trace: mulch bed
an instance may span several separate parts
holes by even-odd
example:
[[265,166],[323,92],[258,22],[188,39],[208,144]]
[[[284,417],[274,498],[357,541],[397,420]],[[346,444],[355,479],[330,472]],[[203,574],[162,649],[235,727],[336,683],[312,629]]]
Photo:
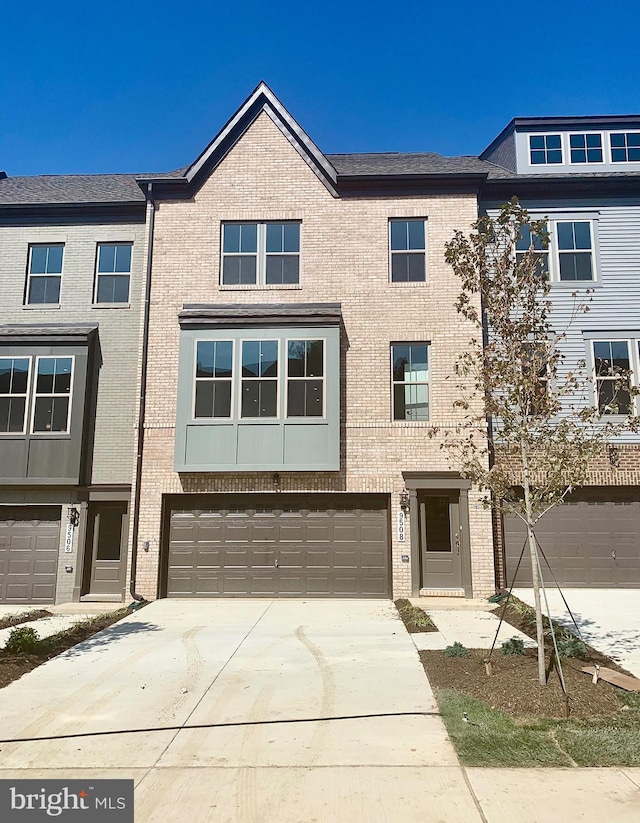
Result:
[[40,610],[36,610],[26,613],[10,616],[0,619],[0,630],[23,624],[24,623],[42,619],[48,617],[52,616],[52,613],[46,610],[42,609]]
[[[537,661],[537,650],[527,649],[524,656],[504,656],[495,653],[492,658],[493,674],[489,677],[485,671],[484,662],[486,651],[473,650],[468,658],[448,658],[440,651],[423,651],[419,653],[430,683],[435,689],[452,688],[462,692],[510,715],[521,717],[562,717],[565,701],[557,673],[552,670],[547,687],[538,684]],[[590,677],[579,670],[586,662],[573,658],[564,658],[561,663],[570,699],[570,717],[587,718],[614,714],[623,707],[615,687],[601,680],[594,687]]]
[[405,599],[399,599],[394,602],[400,617],[409,633],[438,632],[437,625],[432,624],[424,626],[413,621],[410,616],[412,610],[420,611],[419,607],[413,607],[409,600]]
[[[512,595],[506,608],[503,620],[529,637],[536,641],[536,624],[511,606],[512,601],[521,602]],[[585,643],[587,650],[587,658],[580,665],[591,665],[595,663],[625,674],[632,674],[619,665],[616,661]],[[551,631],[548,618],[543,615],[543,623],[545,630],[545,644],[548,652],[552,645]],[[504,602],[491,612],[500,618],[504,609]],[[556,622],[556,628],[560,628],[563,632],[572,634],[573,637],[578,637],[575,632],[571,632]]]
[[0,689],[19,678],[24,674],[36,668],[41,664],[94,635],[98,632],[112,625],[131,613],[129,609],[123,609],[85,621],[65,631],[39,641],[38,649],[34,654],[12,653],[0,648]]

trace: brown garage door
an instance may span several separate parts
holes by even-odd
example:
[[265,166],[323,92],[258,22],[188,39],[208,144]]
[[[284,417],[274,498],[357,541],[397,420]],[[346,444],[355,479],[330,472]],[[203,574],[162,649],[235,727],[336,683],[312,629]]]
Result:
[[60,532],[60,507],[4,507],[0,506],[0,602],[11,603],[51,603],[55,602],[56,578]]
[[234,499],[219,495],[199,500],[197,508],[173,505],[170,514],[167,585],[166,594],[170,597],[252,596],[279,597],[389,597],[388,499],[384,496],[275,496],[263,498]]
[[[569,497],[565,503],[548,512],[537,524],[536,535],[558,581],[566,587],[640,587],[640,487],[621,488],[600,487],[583,489]],[[509,582],[513,576],[525,538],[525,528],[520,519],[512,515],[505,519],[505,536]],[[531,567],[527,549],[516,580],[516,585],[531,585]],[[543,578],[551,580],[546,564],[542,561]]]

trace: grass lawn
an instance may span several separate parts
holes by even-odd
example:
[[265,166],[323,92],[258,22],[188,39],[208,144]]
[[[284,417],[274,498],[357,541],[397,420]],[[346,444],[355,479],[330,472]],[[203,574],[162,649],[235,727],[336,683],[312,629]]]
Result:
[[[480,767],[609,766],[640,766],[640,695],[620,691],[621,709],[613,715],[580,719],[561,719],[541,717],[519,717],[510,715],[462,692],[449,688],[436,690],[436,696],[446,727],[463,765]],[[465,711],[470,722],[464,721]]]

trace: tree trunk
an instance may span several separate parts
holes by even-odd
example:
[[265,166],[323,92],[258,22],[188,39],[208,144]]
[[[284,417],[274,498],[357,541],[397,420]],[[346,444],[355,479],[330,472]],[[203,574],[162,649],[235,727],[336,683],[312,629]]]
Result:
[[540,685],[546,685],[544,634],[540,593],[540,581],[537,548],[533,527],[533,516],[530,498],[530,482],[527,450],[525,441],[521,441],[522,466],[523,470],[523,484],[525,503],[525,509],[528,543],[532,568],[532,579],[534,594],[534,602],[536,618],[536,627],[538,650],[538,672]]

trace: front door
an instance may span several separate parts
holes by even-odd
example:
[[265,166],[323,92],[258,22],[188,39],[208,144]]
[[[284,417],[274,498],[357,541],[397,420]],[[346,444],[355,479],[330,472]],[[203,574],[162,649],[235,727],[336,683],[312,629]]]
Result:
[[422,588],[433,589],[441,589],[462,588],[461,542],[459,492],[441,491],[418,491],[420,540],[422,565]]
[[89,589],[87,597],[114,596],[122,597],[126,568],[126,549],[128,514],[128,502],[119,502],[90,502],[89,507],[87,538],[87,553],[91,558]]

